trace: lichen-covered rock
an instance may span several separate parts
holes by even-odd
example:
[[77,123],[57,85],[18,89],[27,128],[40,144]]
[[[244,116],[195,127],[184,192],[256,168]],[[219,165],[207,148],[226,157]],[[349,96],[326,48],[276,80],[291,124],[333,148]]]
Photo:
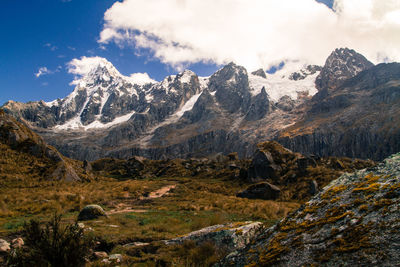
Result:
[[82,209],[78,216],[78,221],[95,219],[101,216],[107,216],[105,212],[101,206],[97,205],[88,205]]
[[233,223],[218,225],[210,226],[190,233],[182,237],[177,238],[164,242],[168,245],[176,244],[180,244],[187,240],[192,240],[199,244],[205,242],[210,241],[214,243],[217,247],[223,247],[229,251],[236,249],[244,248],[256,235],[262,228],[263,223],[257,222],[246,222],[242,223]]
[[262,182],[264,183],[260,183],[252,185],[246,189],[242,191],[237,194],[237,197],[253,199],[275,200],[279,197],[281,190],[276,186],[266,182]]
[[398,245],[400,238],[400,153],[387,159],[376,167],[357,171],[351,174],[345,174],[331,183],[298,210],[287,217],[271,228],[265,231],[254,239],[254,244],[230,254],[221,262],[221,266],[348,266],[397,266],[400,261],[400,249]]

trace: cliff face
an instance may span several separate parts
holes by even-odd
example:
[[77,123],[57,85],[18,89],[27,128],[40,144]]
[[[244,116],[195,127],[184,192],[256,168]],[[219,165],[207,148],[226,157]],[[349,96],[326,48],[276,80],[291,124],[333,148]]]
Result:
[[395,154],[376,167],[359,171],[352,174],[345,174],[333,181],[318,194],[298,210],[287,217],[271,228],[265,230],[253,240],[254,244],[230,254],[220,265],[224,266],[303,266],[307,265],[328,266],[352,265],[359,266],[397,266],[399,259],[399,248],[397,244],[400,237],[398,226],[400,215],[399,203],[400,199],[400,154]]
[[293,126],[286,129],[279,134],[277,138],[279,142],[290,149],[303,153],[317,154],[323,156],[343,156],[375,159],[381,160],[388,155],[400,151],[400,130],[399,126],[400,104],[400,64],[396,63],[381,64],[364,71],[352,78],[347,80],[340,86],[333,91],[327,92],[318,92],[311,101],[311,106],[304,119]]

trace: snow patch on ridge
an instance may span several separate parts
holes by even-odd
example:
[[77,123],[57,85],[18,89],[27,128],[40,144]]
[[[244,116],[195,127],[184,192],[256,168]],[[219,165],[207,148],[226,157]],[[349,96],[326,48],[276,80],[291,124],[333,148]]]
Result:
[[295,100],[298,98],[298,93],[303,92],[307,92],[311,96],[315,95],[318,91],[315,86],[315,80],[319,73],[319,72],[314,73],[316,74],[308,75],[304,80],[293,80],[289,79],[291,74],[304,68],[308,65],[303,63],[297,62],[287,62],[284,67],[273,74],[267,74],[267,79],[253,74],[249,74],[249,83],[252,95],[254,96],[260,93],[263,87],[264,87],[270,98],[273,102],[278,102],[281,97],[286,95]]
[[134,111],[124,115],[116,118],[112,121],[107,123],[103,123],[97,120],[93,122],[88,125],[84,126],[81,121],[79,116],[77,116],[72,119],[68,121],[64,124],[55,126],[54,129],[59,130],[80,130],[82,129],[86,131],[86,130],[95,129],[100,129],[109,128],[115,125],[128,121],[136,112]]

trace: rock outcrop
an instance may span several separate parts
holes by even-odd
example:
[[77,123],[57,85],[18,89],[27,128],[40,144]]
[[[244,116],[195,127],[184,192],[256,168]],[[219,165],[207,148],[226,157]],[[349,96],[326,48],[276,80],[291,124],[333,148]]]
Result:
[[198,245],[204,242],[212,242],[215,246],[223,248],[228,251],[232,251],[236,249],[240,249],[246,247],[253,238],[259,233],[262,228],[262,223],[258,222],[245,222],[241,223],[233,223],[217,225],[210,226],[188,234],[181,237],[165,241],[167,245],[177,244],[181,244],[186,241],[189,240],[195,241]]
[[264,183],[259,183],[252,185],[246,189],[240,192],[236,195],[238,197],[252,199],[254,199],[275,200],[279,198],[281,191],[278,187],[266,182],[262,182]]
[[239,176],[243,180],[255,184],[251,185],[245,190],[236,196],[248,198],[291,200],[290,199],[304,200],[309,198],[318,192],[318,188],[327,184],[338,177],[345,172],[351,172],[355,170],[374,166],[375,162],[346,158],[324,157],[319,157],[311,155],[303,155],[299,153],[295,153],[285,148],[278,143],[273,141],[269,141],[258,144],[258,148],[251,159],[250,163],[242,164]]
[[230,254],[219,266],[302,266],[306,265],[327,266],[353,265],[360,266],[397,266],[400,259],[397,242],[400,238],[398,227],[400,212],[399,206],[400,198],[400,153],[388,158],[376,167],[357,171],[351,174],[344,174],[339,178],[333,181],[301,208],[255,238],[252,244],[242,250],[238,250]]

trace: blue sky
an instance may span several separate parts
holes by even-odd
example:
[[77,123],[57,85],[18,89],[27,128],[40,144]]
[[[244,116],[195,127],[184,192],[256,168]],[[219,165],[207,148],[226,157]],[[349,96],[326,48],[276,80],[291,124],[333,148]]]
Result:
[[[69,1],[55,0],[2,0],[0,11],[0,31],[3,37],[0,43],[0,105],[9,100],[21,101],[23,102],[41,100],[48,101],[64,97],[70,93],[74,88],[68,84],[73,80],[73,75],[67,72],[66,64],[73,59],[85,56],[97,56],[104,57],[114,64],[121,73],[126,75],[137,72],[148,72],[152,78],[159,80],[170,74],[177,73],[174,69],[147,56],[135,56],[131,48],[121,48],[114,44],[108,44],[106,50],[102,49],[97,41],[103,26],[103,17],[105,12],[116,1],[110,0],[73,0]],[[195,64],[190,68],[201,74],[207,75],[213,72],[217,67],[213,65]],[[36,77],[35,75],[41,67],[46,67],[51,73]]]
[[[74,59],[97,56],[106,58],[124,75],[140,72],[147,72],[154,80],[162,80],[165,76],[179,72],[177,65],[189,68],[202,76],[208,76],[214,72],[223,64],[234,61],[247,67],[262,63],[265,68],[280,64],[283,60],[296,56],[321,64],[334,48],[346,46],[354,48],[375,62],[379,62],[379,57],[400,59],[399,42],[392,34],[386,35],[385,26],[396,31],[400,29],[400,22],[393,10],[400,13],[400,3],[391,0],[391,5],[383,5],[381,0],[367,0],[375,9],[352,5],[346,3],[361,3],[357,0],[335,0],[342,5],[342,14],[337,14],[332,9],[333,0],[298,1],[284,0],[278,2],[267,0],[240,1],[241,6],[226,7],[225,1],[209,0],[190,1],[180,0],[119,0],[7,0],[2,0],[0,6],[0,30],[2,37],[0,44],[0,105],[9,100],[24,102],[42,100],[49,101],[67,96],[74,88],[69,84],[75,77],[68,72],[67,63]],[[373,25],[368,20],[377,17],[375,10],[383,17],[380,27],[363,28],[359,25]],[[371,36],[360,36],[364,39],[357,39],[353,36],[346,36],[347,32],[371,32]],[[143,33],[138,40],[129,35],[123,35],[124,32]],[[106,28],[114,34],[99,40]],[[336,20],[339,25],[350,25],[337,31]],[[253,4],[257,5],[267,14],[259,13]],[[352,17],[357,18],[362,24],[353,24]],[[36,74],[41,68],[45,73],[38,78]],[[186,8],[190,6],[199,6],[199,10]],[[227,7],[234,13],[224,12]],[[153,10],[159,15],[153,16]],[[215,10],[209,8],[215,5]],[[213,46],[208,44],[214,41]]]

